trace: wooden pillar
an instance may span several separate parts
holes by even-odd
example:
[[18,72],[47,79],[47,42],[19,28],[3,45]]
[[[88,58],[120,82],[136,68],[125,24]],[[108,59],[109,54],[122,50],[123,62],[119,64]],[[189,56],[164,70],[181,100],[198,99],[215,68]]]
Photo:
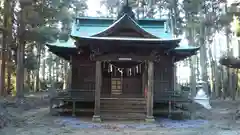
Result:
[[173,80],[172,81],[173,85],[173,89],[174,91],[177,90],[177,73],[176,75],[177,71],[177,66],[175,62],[174,63],[175,55],[172,60],[172,64],[173,68],[172,73],[173,71],[173,77],[172,78]]
[[146,76],[147,74],[146,69],[147,69],[145,65],[144,63],[144,65],[142,75],[142,94],[145,98],[145,94],[146,82]]
[[175,91],[177,88],[178,83],[177,80],[177,68],[176,64],[174,64],[173,71],[173,84],[174,82],[173,87]]
[[[72,83],[73,77],[72,72],[74,67],[73,62],[72,56],[70,56],[70,68],[68,74],[69,74],[68,87],[67,87],[70,91],[72,88]],[[76,116],[76,103],[74,100],[72,103],[72,116]]]
[[146,121],[149,122],[154,122],[153,111],[153,98],[154,82],[154,63],[153,61],[149,61],[148,64],[148,81],[147,96],[147,112]]
[[102,74],[101,63],[100,61],[96,61],[96,70],[95,75],[96,73],[95,92],[95,102],[94,111],[94,115],[92,119],[95,122],[101,122],[100,113],[100,98],[101,90],[102,78]]

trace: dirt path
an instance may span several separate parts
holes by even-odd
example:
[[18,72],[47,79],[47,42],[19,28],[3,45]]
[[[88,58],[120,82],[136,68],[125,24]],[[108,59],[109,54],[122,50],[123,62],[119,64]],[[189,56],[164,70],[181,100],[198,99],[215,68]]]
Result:
[[[223,128],[227,126],[223,124],[222,127],[218,127],[215,125],[214,127],[214,121],[200,128],[191,128],[175,129],[161,128],[161,127],[145,129],[113,129],[106,128],[98,129],[84,129],[74,128],[66,125],[60,124],[58,122],[59,117],[55,117],[51,116],[48,115],[48,108],[42,108],[38,109],[33,109],[28,111],[21,115],[27,119],[23,125],[19,127],[8,127],[3,129],[0,133],[0,135],[86,135],[84,134],[93,135],[97,135],[101,134],[108,135],[212,135],[210,134],[219,135],[240,135],[240,130],[234,129],[236,130],[232,130],[228,128]],[[218,123],[219,126],[222,124]],[[113,123],[108,123],[111,124]]]
[[87,135],[85,134],[92,135],[240,135],[240,122],[232,119],[233,112],[236,110],[238,103],[235,102],[233,103],[219,101],[211,103],[213,104],[213,108],[211,111],[211,116],[209,113],[209,122],[201,127],[193,128],[169,128],[158,126],[160,127],[152,127],[143,129],[129,128],[117,128],[113,125],[121,123],[119,122],[104,122],[105,127],[97,128],[79,128],[66,124],[60,122],[59,119],[62,119],[62,117],[54,116],[50,116],[48,113],[49,111],[46,103],[44,107],[44,105],[39,104],[41,107],[35,107],[31,109],[17,113],[19,117],[23,118],[24,120],[20,125],[14,126],[9,126],[1,130],[0,131],[0,135]]

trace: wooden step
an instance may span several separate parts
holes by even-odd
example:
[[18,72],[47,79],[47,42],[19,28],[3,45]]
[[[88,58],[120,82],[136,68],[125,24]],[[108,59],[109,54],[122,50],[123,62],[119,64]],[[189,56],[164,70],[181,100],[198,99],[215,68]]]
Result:
[[144,101],[145,102],[141,101],[125,101],[119,102],[121,101],[115,102],[116,101],[110,102],[112,101],[107,102],[104,102],[100,101],[100,104],[107,104],[114,105],[112,104],[117,105],[126,105],[130,104],[137,105],[146,105],[146,102]]
[[100,100],[100,103],[103,104],[146,104],[146,101],[136,101],[124,100],[126,101],[122,100],[117,101],[111,100],[113,101],[109,100],[109,101],[104,100]]
[[128,101],[128,100],[131,101],[144,101],[147,99],[143,98],[124,98],[114,97],[110,97],[108,98],[101,98],[101,100],[112,100],[110,101],[114,100],[118,100],[117,101],[121,100]]
[[100,105],[100,109],[101,115],[103,118],[104,119],[121,120],[136,119],[141,120],[145,119],[146,109],[146,102],[145,98],[101,98]]
[[146,113],[146,109],[117,109],[107,108],[105,109],[101,109],[101,112],[110,112],[108,113],[112,112],[110,113],[115,112],[119,112],[132,113]]
[[121,105],[119,106],[115,105],[103,104],[99,107],[103,108],[107,108],[120,109],[145,109],[146,107],[146,105]]
[[144,120],[146,116],[144,113],[101,113],[101,118],[104,120]]

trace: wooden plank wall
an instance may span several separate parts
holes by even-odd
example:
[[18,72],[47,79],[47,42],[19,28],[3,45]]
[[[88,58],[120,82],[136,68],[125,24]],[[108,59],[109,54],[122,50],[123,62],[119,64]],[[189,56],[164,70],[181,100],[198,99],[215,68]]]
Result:
[[159,98],[163,96],[162,93],[165,91],[172,91],[173,89],[172,80],[173,82],[173,72],[174,72],[173,70],[171,61],[170,61],[166,63],[154,63],[154,102],[158,102]]
[[89,60],[84,58],[85,57],[73,57],[72,62],[73,69],[72,70],[72,89],[79,89],[90,90],[94,90],[95,88],[95,62]]
[[137,96],[142,95],[142,81],[141,76],[135,76],[131,77],[125,77],[123,80],[123,94],[130,95],[135,95]]
[[79,57],[73,57],[72,60],[72,90],[75,91],[73,95],[71,96],[74,96],[78,98],[89,99],[93,99],[94,102],[95,81],[95,66],[96,66],[94,61],[91,61],[82,56]]
[[[95,83],[95,62],[90,60],[83,57],[73,57],[72,62],[73,69],[72,70],[72,89],[76,91],[82,91],[79,95],[75,95],[85,98],[94,99]],[[169,63],[154,63],[154,102],[157,102],[158,98],[162,94],[161,92],[169,90],[173,90],[172,80],[173,74],[173,70],[171,61],[167,62]],[[105,76],[104,78],[103,76],[103,81],[101,93],[103,94],[107,93],[106,94],[111,92],[110,76]],[[122,93],[130,94],[129,92],[133,94],[137,93],[135,94],[142,92],[140,91],[131,91],[134,90],[141,90],[141,82],[141,78],[139,78],[132,82],[132,81],[129,82],[131,82],[136,85],[139,84],[139,88],[135,88],[130,91],[129,90],[129,88],[126,92],[124,88]],[[125,79],[127,79],[124,81],[129,81],[126,77]]]

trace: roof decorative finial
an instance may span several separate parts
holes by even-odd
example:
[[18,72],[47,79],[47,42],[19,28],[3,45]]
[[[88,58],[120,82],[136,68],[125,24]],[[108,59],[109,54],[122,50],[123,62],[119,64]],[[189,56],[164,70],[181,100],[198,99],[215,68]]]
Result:
[[132,7],[129,6],[129,0],[125,0],[125,2],[120,11],[118,14],[118,18],[117,16],[118,19],[122,17],[122,16],[126,14],[130,17],[135,20],[135,15],[133,11],[132,12]]

